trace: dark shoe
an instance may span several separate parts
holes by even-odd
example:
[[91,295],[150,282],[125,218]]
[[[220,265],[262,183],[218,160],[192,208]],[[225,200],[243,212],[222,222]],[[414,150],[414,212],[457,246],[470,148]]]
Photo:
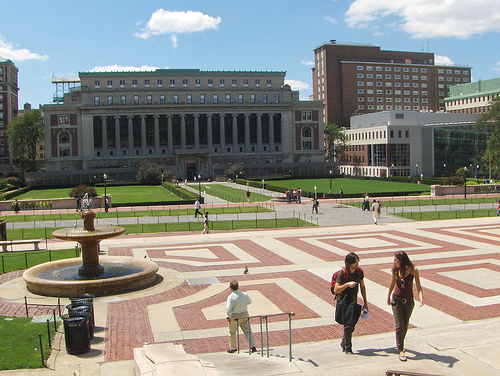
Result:
[[234,353],[238,350],[234,349],[231,349],[227,350],[227,353]]
[[345,342],[341,341],[340,346],[342,348],[342,352],[346,351],[345,350],[344,343]]
[[252,347],[251,350],[252,353],[258,352],[257,351],[256,347]]
[[344,350],[345,354],[353,354],[352,348],[345,348]]

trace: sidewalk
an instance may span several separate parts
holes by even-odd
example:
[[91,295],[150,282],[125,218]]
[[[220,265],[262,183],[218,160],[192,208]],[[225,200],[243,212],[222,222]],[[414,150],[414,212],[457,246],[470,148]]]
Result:
[[[103,254],[150,258],[160,266],[160,283],[143,290],[95,299],[96,333],[89,353],[77,356],[67,355],[62,333],[58,333],[47,369],[11,371],[1,371],[0,375],[24,375],[133,376],[132,348],[148,343],[172,342],[183,345],[186,351],[214,364],[219,375],[305,375],[385,375],[386,370],[408,370],[437,375],[500,375],[500,251],[500,222],[497,217],[424,222],[415,222],[383,214],[378,226],[374,225],[371,213],[338,204],[331,200],[321,200],[318,227],[264,230],[214,231],[207,235],[189,234],[161,234],[125,235],[100,242]],[[227,354],[227,324],[223,317],[229,282],[233,279],[239,280],[241,288],[252,297],[253,304],[248,307],[251,315],[275,312],[297,312],[292,320],[293,362],[288,362],[288,319],[269,322],[270,359],[243,352],[247,341],[242,337],[240,354]],[[352,251],[359,255],[365,275],[371,318],[358,323],[353,338],[354,355],[342,354],[339,344],[343,329],[334,322],[334,303],[328,287],[331,275],[342,266],[345,254]],[[420,307],[416,304],[406,342],[408,362],[399,362],[395,347],[394,321],[386,299],[393,253],[399,249],[406,250],[420,271],[426,306]],[[55,299],[37,296],[27,292],[19,273],[7,273],[0,284],[0,316],[24,307],[17,299],[27,296],[30,303],[54,304]],[[312,204],[275,204],[277,211],[294,211],[309,216]],[[259,349],[260,345],[259,325],[257,321],[251,325]],[[49,247],[65,243],[49,240]],[[246,266],[250,274],[242,274]]]

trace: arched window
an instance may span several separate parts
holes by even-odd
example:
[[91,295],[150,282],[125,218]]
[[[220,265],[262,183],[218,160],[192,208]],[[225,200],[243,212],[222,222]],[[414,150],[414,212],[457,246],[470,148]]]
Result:
[[58,141],[59,157],[67,157],[71,156],[71,137],[70,133],[66,131],[61,131],[58,137]]
[[309,125],[308,127],[307,125],[302,128],[301,135],[301,140],[302,150],[312,150],[312,144],[313,146],[312,139],[312,130]]

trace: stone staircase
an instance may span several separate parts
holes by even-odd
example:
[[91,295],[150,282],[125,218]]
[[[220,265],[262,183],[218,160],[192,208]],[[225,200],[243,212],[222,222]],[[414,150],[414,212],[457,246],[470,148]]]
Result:
[[209,362],[200,360],[197,356],[186,353],[182,345],[175,345],[171,343],[160,343],[156,344],[150,344],[143,347],[134,349],[135,373],[136,376],[161,376],[165,375],[188,376],[201,375],[214,376],[218,376],[214,366]]

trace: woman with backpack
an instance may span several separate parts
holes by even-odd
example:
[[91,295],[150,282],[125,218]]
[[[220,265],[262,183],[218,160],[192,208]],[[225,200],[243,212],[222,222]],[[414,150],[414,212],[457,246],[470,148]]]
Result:
[[423,291],[420,282],[418,269],[413,265],[405,251],[398,251],[394,256],[394,262],[392,270],[392,278],[387,299],[387,304],[392,306],[395,322],[397,347],[399,352],[399,360],[403,361],[407,360],[404,347],[404,341],[408,328],[410,318],[414,307],[413,288],[413,280],[415,282],[419,296],[420,306],[424,305]]
[[333,293],[338,297],[335,317],[336,321],[344,326],[344,334],[341,343],[342,350],[347,354],[352,354],[352,334],[354,330],[361,313],[362,307],[357,303],[358,287],[359,285],[364,304],[363,308],[367,313],[369,310],[366,295],[366,290],[364,282],[364,274],[361,268],[359,268],[359,258],[355,253],[351,252],[345,258],[345,268],[342,268],[336,275],[335,281],[332,281]]

